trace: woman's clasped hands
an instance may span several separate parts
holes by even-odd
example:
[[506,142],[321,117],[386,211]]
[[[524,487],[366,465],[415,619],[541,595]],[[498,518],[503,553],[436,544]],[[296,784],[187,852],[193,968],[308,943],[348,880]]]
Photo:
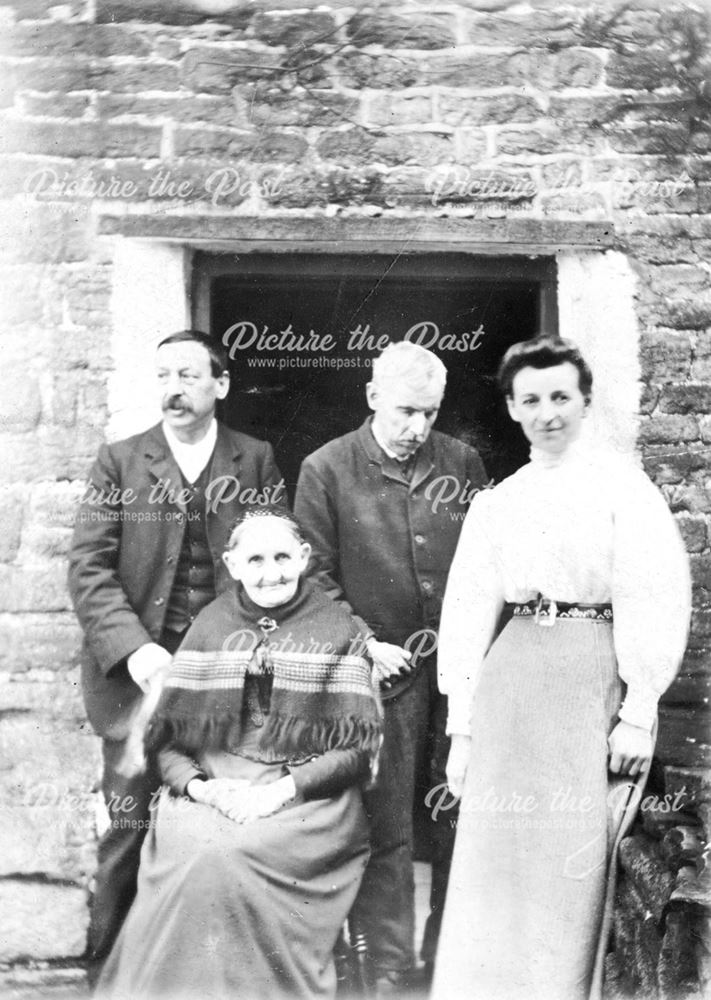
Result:
[[295,797],[296,790],[292,776],[288,775],[274,782],[262,785],[254,784],[246,780],[239,780],[227,778],[201,779],[191,779],[186,789],[187,795],[195,801],[211,806],[235,822],[240,823],[248,822],[271,815],[276,812]]

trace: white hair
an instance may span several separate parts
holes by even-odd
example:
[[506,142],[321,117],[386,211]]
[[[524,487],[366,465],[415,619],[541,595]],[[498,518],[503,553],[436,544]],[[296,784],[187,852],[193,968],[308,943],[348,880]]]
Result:
[[388,345],[373,363],[372,370],[372,383],[378,385],[387,380],[395,379],[418,385],[434,382],[443,393],[446,384],[447,372],[445,365],[433,352],[409,341],[400,341]]

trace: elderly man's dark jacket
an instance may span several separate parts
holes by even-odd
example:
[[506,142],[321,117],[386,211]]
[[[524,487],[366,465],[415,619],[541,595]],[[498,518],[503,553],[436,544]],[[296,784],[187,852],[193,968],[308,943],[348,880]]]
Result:
[[294,509],[313,547],[313,576],[331,596],[348,604],[368,625],[379,640],[403,645],[421,629],[438,629],[444,589],[466,511],[474,493],[487,484],[486,472],[477,452],[467,444],[433,430],[418,453],[410,483],[395,460],[386,456],[372,435],[369,419],[357,430],[326,444],[302,463]]
[[[160,640],[185,528],[187,511],[182,477],[160,425],[115,444],[103,445],[90,472],[88,484],[77,515],[69,565],[69,588],[83,632],[82,674],[85,702],[91,723],[98,734],[111,739],[125,738],[131,709],[140,692],[127,671],[126,658],[143,644]],[[231,524],[246,506],[284,501],[283,489],[270,445],[220,425],[210,467],[206,527],[210,551],[214,563],[216,594],[227,588],[231,580],[222,559]]]

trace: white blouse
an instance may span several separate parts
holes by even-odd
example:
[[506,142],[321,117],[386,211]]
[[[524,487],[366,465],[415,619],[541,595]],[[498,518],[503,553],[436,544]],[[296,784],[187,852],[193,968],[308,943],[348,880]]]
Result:
[[618,717],[634,725],[650,729],[656,716],[657,702],[677,673],[686,643],[690,611],[690,585],[688,559],[675,522],[663,498],[644,473],[615,454],[576,441],[561,457],[531,449],[531,462],[491,490],[482,491],[474,499],[464,524],[448,580],[440,625],[438,663],[440,689],[449,697],[448,733],[469,734],[472,699],[504,602],[528,602],[542,596],[559,602],[613,605],[613,633],[619,673],[628,690]]

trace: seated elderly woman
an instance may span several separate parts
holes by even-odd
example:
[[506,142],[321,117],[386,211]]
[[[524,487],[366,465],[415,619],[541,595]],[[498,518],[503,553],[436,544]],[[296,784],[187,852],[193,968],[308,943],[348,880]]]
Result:
[[137,897],[98,984],[98,995],[107,998],[331,997],[335,993],[334,944],[355,897],[369,853],[367,826],[359,787],[369,780],[380,740],[380,710],[357,625],[347,613],[302,578],[310,552],[295,521],[280,511],[248,515],[234,528],[224,559],[236,583],[199,614],[176,656],[148,728],[146,746],[157,758],[164,784],[142,852]]

